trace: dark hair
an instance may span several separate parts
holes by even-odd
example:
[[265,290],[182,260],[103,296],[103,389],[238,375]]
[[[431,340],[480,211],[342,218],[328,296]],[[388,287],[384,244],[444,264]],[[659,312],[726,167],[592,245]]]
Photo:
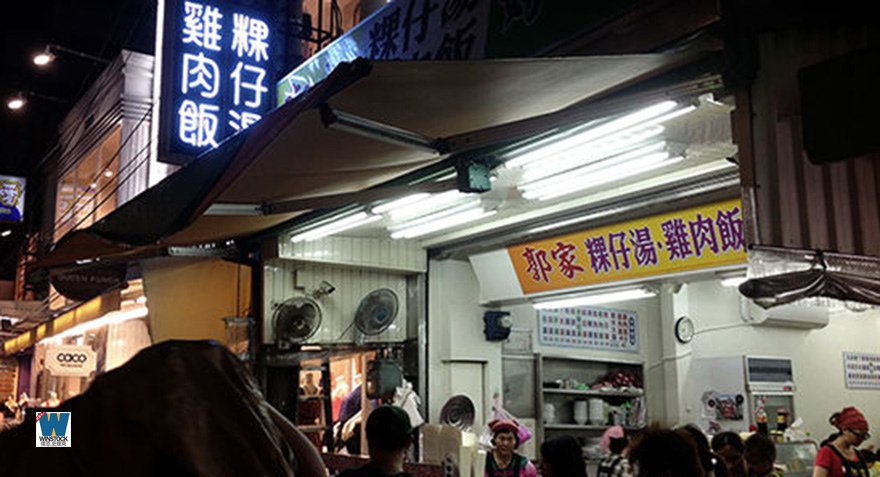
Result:
[[681,433],[655,426],[651,426],[635,438],[629,454],[630,461],[639,467],[636,477],[704,477],[704,472],[700,465],[695,444]]
[[725,447],[730,446],[734,448],[741,453],[745,452],[744,444],[740,436],[734,432],[727,431],[715,435],[712,439],[711,444],[711,449],[716,453]]
[[745,455],[747,462],[755,461],[768,462],[773,463],[776,459],[776,450],[774,442],[768,437],[761,433],[754,433],[744,442],[745,451]]
[[820,444],[820,448],[830,444],[842,434],[842,432],[835,432],[826,437]]
[[710,471],[714,469],[714,462],[711,450],[710,449],[708,440],[703,432],[693,424],[688,424],[679,428],[683,432],[687,433],[696,446],[699,460],[704,472],[708,473]]
[[629,443],[629,439],[625,436],[620,438],[611,438],[609,441],[609,449],[611,453],[616,454],[621,454],[626,448]]
[[495,440],[498,435],[503,434],[510,434],[514,436],[515,442],[515,448],[518,448],[520,444],[520,441],[518,433],[508,429],[503,429],[494,433],[491,439],[491,442],[494,447],[495,443]]
[[587,477],[586,467],[583,456],[583,452],[580,444],[574,437],[567,435],[559,435],[548,438],[541,444],[541,456],[542,460],[555,470],[553,475],[564,475],[568,477]]
[[368,443],[371,450],[397,451],[408,447],[412,443],[411,436],[412,428],[408,414],[400,408],[383,404],[370,412],[366,424],[366,431]]

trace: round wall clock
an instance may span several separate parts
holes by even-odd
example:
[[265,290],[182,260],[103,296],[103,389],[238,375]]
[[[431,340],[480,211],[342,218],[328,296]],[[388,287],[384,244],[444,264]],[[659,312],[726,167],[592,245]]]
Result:
[[681,343],[689,343],[693,338],[695,331],[694,322],[687,316],[678,318],[675,324],[675,335],[677,340]]

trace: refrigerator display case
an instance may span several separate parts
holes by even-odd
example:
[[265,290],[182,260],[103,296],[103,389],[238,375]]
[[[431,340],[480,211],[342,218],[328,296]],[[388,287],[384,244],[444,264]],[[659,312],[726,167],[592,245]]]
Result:
[[776,443],[777,454],[776,465],[784,468],[784,475],[787,477],[812,477],[813,473],[813,466],[818,449],[816,443],[811,441],[799,441],[795,442]]
[[774,430],[780,420],[787,422],[793,421],[796,412],[794,399],[796,391],[792,362],[790,358],[745,355],[694,360],[692,367],[692,379],[689,383],[689,399],[699,401],[700,419],[705,429],[716,425],[725,430],[748,431],[750,425],[755,423],[756,411],[760,408],[766,412],[769,429]]

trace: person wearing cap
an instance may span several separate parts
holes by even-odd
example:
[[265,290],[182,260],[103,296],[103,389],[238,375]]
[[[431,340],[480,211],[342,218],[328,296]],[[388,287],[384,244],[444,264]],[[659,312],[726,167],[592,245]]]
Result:
[[858,450],[857,447],[870,437],[868,423],[863,414],[854,407],[846,407],[841,411],[832,415],[829,421],[839,431],[825,440],[815,459],[813,477],[869,477],[868,466]]
[[631,475],[629,468],[627,459],[623,454],[629,443],[624,428],[618,425],[606,429],[601,438],[599,444],[600,449],[607,454],[599,464],[597,472],[597,477],[622,477]]
[[403,470],[407,452],[412,444],[412,427],[408,414],[402,409],[396,406],[382,405],[373,410],[368,416],[366,426],[367,443],[370,460],[365,466],[357,469],[348,469],[339,474],[339,477],[412,477]]
[[490,422],[489,426],[493,436],[492,440],[493,448],[486,457],[485,477],[537,477],[537,470],[528,458],[515,452],[519,445],[519,427],[514,421],[506,419],[498,419]]

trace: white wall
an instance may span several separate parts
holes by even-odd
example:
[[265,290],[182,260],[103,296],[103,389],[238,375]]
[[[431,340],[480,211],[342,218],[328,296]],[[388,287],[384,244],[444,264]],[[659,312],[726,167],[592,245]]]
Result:
[[375,336],[366,337],[365,342],[397,342],[406,340],[408,313],[406,275],[376,270],[321,264],[297,262],[275,258],[267,262],[264,268],[264,311],[265,321],[263,342],[270,342],[274,339],[272,333],[274,305],[290,298],[313,292],[324,279],[336,287],[335,291],[319,300],[323,311],[321,327],[308,342],[313,343],[351,343],[354,338],[352,323],[361,300],[372,291],[381,288],[391,289],[397,295],[399,303],[397,316],[393,324],[385,331]]
[[[827,327],[811,331],[787,328],[759,327],[744,324],[740,316],[740,299],[736,289],[721,287],[717,279],[692,283],[685,287],[689,302],[689,311],[698,332],[688,347],[692,354],[679,360],[685,362],[694,359],[742,355],[747,354],[792,357],[797,391],[795,398],[795,411],[805,422],[805,428],[817,437],[824,437],[833,430],[827,422],[829,415],[848,405],[855,405],[863,411],[873,427],[880,427],[880,390],[850,390],[845,387],[842,356],[843,351],[880,352],[880,310],[861,313],[846,312],[833,314]],[[695,421],[700,412],[698,390],[692,390],[679,404],[680,422]],[[685,373],[679,381],[686,384],[689,379],[689,366],[683,366]]]
[[[448,398],[458,391],[482,389],[483,396],[470,395],[477,409],[477,422],[482,424],[491,408],[492,393],[501,391],[501,344],[485,341],[482,316],[487,309],[479,306],[479,287],[469,263],[465,261],[451,260],[435,261],[429,262],[428,289],[428,418],[430,422],[438,422],[440,410]],[[477,364],[483,368],[483,378],[481,383],[474,383],[474,369]]]
[[452,260],[437,261],[431,260],[429,267],[428,301],[429,305],[429,418],[433,423],[437,421],[441,407],[455,389],[462,385],[458,381],[471,373],[456,373],[456,365],[453,361],[485,361],[485,379],[482,398],[472,396],[478,408],[482,407],[483,417],[489,412],[493,394],[502,392],[502,346],[500,342],[487,342],[483,332],[482,314],[488,309],[509,311],[514,322],[514,329],[532,329],[533,352],[554,356],[586,357],[601,360],[641,361],[646,365],[646,388],[653,397],[649,399],[649,418],[664,420],[664,385],[663,368],[659,366],[662,356],[660,337],[660,300],[655,298],[608,304],[607,307],[638,312],[640,322],[640,353],[609,352],[565,347],[542,346],[538,340],[536,312],[530,304],[490,308],[479,306],[480,289],[473,270],[468,262]]
[[[747,325],[740,317],[740,297],[736,288],[723,288],[718,280],[693,281],[673,294],[673,287],[666,285],[658,298],[610,304],[606,307],[636,311],[639,315],[641,345],[639,355],[543,346],[538,342],[536,312],[528,305],[515,305],[500,308],[511,312],[515,328],[533,329],[533,348],[536,353],[558,356],[574,356],[607,359],[639,360],[645,363],[649,419],[670,425],[699,421],[701,389],[696,389],[691,364],[696,359],[751,355],[787,356],[793,358],[796,384],[795,411],[815,437],[823,437],[833,430],[826,422],[830,414],[848,405],[854,405],[863,410],[874,427],[880,427],[880,391],[845,389],[842,356],[843,351],[880,352],[880,311],[833,314],[829,325],[823,329],[805,330]],[[487,308],[479,306],[480,291],[473,271],[467,262],[447,260],[429,262],[429,420],[436,422],[441,407],[457,384],[453,366],[443,360],[486,360],[483,406],[489,405],[493,392],[501,390],[501,344],[486,342],[483,333],[482,314]],[[691,344],[679,344],[674,337],[674,321],[685,314],[694,320],[697,332]]]
[[637,312],[639,319],[639,353],[614,352],[571,347],[563,347],[542,345],[539,340],[537,314],[534,308],[529,304],[504,307],[501,309],[511,312],[515,329],[532,329],[532,344],[534,352],[549,356],[562,357],[574,357],[610,361],[616,360],[634,362],[642,362],[645,366],[645,383],[646,391],[649,395],[648,404],[648,419],[653,420],[664,420],[664,383],[663,370],[661,366],[662,351],[660,337],[661,318],[660,313],[660,302],[658,298],[649,298],[624,302],[606,304],[601,307]]

